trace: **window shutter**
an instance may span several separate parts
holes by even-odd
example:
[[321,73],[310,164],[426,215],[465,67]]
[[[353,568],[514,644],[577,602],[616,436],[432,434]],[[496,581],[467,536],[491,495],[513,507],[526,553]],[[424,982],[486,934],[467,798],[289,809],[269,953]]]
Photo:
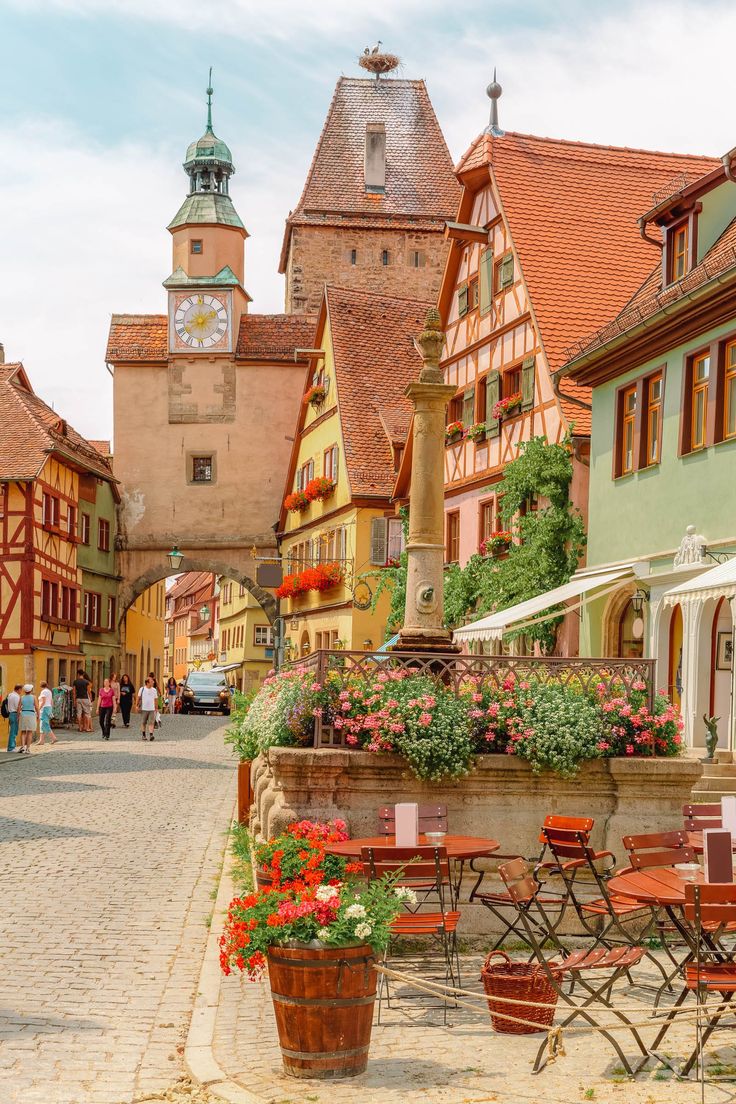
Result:
[[498,419],[493,417],[491,412],[495,404],[500,398],[500,373],[494,370],[488,373],[486,380],[486,432],[488,437],[494,437],[499,435],[500,431],[500,423]]
[[296,490],[297,492],[302,490],[302,486],[303,468],[298,468],[296,475]]
[[467,314],[468,308],[468,286],[464,285],[458,289],[458,315],[462,317]]
[[332,480],[336,483],[338,478],[339,462],[339,449],[336,444],[333,448],[333,461]]
[[522,361],[521,374],[521,392],[522,396],[521,409],[526,410],[532,408],[534,404],[535,376],[535,356],[529,356]]
[[371,564],[384,566],[387,561],[387,518],[373,518],[371,524]]
[[500,268],[500,286],[503,288],[510,286],[514,280],[514,257],[511,253],[503,258]]
[[490,310],[492,298],[493,254],[491,250],[487,249],[482,253],[480,261],[479,288],[479,308],[481,314],[485,314]]
[[467,389],[463,395],[462,418],[463,425],[467,427],[474,423],[475,405],[475,394],[474,389]]
[[387,558],[390,560],[398,560],[403,550],[403,526],[401,520],[397,518],[388,519],[388,539]]

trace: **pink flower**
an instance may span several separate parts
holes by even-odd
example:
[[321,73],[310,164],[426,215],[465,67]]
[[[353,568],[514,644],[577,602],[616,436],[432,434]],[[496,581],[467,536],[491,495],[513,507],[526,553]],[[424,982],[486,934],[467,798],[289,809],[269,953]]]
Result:
[[474,702],[481,702],[484,696],[480,693],[473,693],[471,696],[471,700]]
[[432,715],[427,712],[422,712],[418,719],[418,724],[423,727],[427,727],[431,724],[432,720]]
[[597,748],[600,750],[608,750],[610,746],[606,741],[599,741],[597,744]]
[[341,707],[342,711],[345,712],[349,712],[351,708],[351,705],[349,701],[343,701]]
[[633,755],[635,750],[633,745],[631,744],[627,744],[626,747],[626,754],[629,755]]

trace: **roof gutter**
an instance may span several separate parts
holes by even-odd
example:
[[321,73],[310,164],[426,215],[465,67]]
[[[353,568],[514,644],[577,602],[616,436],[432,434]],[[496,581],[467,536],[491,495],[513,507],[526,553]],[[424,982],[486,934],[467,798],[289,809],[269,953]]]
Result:
[[735,147],[722,156],[721,160],[726,177],[729,180],[736,183],[736,176],[731,165],[732,160],[736,154],[736,147]]

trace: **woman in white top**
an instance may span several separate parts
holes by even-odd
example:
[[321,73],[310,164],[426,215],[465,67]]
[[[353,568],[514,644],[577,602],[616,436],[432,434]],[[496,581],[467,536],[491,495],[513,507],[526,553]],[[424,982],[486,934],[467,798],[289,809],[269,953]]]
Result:
[[45,680],[40,683],[41,688],[38,698],[38,707],[40,719],[40,733],[38,741],[39,746],[43,744],[45,735],[49,735],[52,745],[58,741],[51,727],[51,720],[53,709],[53,703],[52,692]]

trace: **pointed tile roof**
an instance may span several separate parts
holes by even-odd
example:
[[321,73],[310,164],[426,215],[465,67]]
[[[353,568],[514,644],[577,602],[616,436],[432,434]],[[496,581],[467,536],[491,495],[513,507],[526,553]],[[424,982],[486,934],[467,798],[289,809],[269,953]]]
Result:
[[94,445],[83,438],[71,425],[34,393],[26,372],[20,363],[0,364],[0,407],[4,411],[0,425],[0,481],[36,479],[51,454],[57,454],[81,470],[90,472],[114,483],[111,466]]
[[[262,361],[294,361],[296,348],[310,347],[314,336],[314,320],[303,316],[245,314],[241,317],[235,355],[239,359]],[[109,362],[161,362],[168,360],[168,321],[166,315],[136,315],[114,314],[111,320],[106,357]]]
[[[461,181],[489,169],[498,190],[529,293],[550,368],[554,372],[567,361],[566,348],[608,321],[613,313],[623,307],[648,274],[656,257],[654,247],[641,238],[636,219],[652,205],[654,195],[675,178],[693,180],[721,163],[717,159],[608,146],[546,138],[509,132],[501,138],[482,133],[460,160],[456,170]],[[590,431],[590,414],[572,402],[562,402],[565,413],[580,433]],[[589,390],[565,379],[562,387],[571,397],[589,401]]]
[[[460,193],[453,171],[452,161],[423,80],[339,78],[299,202],[287,220],[279,271],[285,271],[291,228],[296,225],[342,225],[380,226],[390,217],[392,227],[413,226],[417,229],[443,229],[444,221],[455,216]],[[386,181],[384,193],[367,193],[364,184],[365,133],[367,123],[384,123],[386,134]]]

